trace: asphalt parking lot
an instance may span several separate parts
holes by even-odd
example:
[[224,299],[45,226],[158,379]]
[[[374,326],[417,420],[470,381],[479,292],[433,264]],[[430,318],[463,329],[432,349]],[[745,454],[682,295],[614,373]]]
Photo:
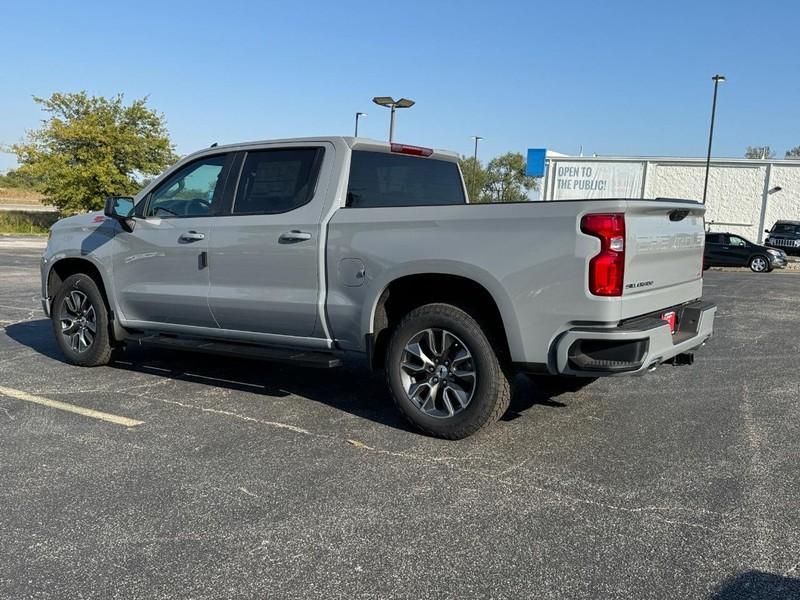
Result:
[[[706,297],[718,303],[717,333],[690,367],[667,367],[641,378],[603,379],[574,392],[540,389],[520,377],[510,413],[490,432],[457,443],[431,439],[410,431],[393,410],[381,379],[355,367],[320,372],[245,360],[135,349],[107,368],[83,369],[64,364],[38,302],[38,249],[0,245],[0,598],[718,598],[799,598],[800,590],[800,275],[788,273],[707,272]],[[51,402],[61,402],[132,420],[116,422],[60,410]]]

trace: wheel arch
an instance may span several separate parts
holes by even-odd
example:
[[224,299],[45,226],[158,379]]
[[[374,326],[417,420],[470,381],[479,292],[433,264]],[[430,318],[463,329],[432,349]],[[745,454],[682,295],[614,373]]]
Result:
[[488,328],[500,345],[499,350],[504,360],[510,361],[514,354],[516,338],[509,335],[508,323],[513,323],[513,316],[504,315],[499,302],[486,285],[475,279],[464,275],[442,272],[418,272],[399,276],[386,283],[369,306],[368,321],[365,325],[367,357],[371,368],[378,368],[382,366],[392,328],[403,316],[416,307],[435,302],[452,304],[466,311],[483,325]]
[[66,279],[72,275],[82,273],[91,277],[98,287],[109,314],[113,339],[118,341],[124,338],[124,331],[119,324],[109,295],[107,282],[102,269],[89,258],[67,256],[54,261],[48,268],[46,279],[46,294],[51,302]]

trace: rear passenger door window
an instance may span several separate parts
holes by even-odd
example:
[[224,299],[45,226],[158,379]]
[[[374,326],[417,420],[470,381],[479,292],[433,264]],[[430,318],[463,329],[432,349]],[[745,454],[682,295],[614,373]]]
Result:
[[354,208],[441,205],[466,204],[462,182],[458,166],[455,162],[381,152],[359,151],[352,151],[350,174],[348,183],[347,206]]
[[730,234],[728,243],[732,246],[737,247],[746,247],[747,243],[741,238],[737,236],[731,235]]
[[244,160],[232,209],[233,215],[253,215],[278,214],[291,211],[308,203],[313,195],[323,151],[323,148],[293,148],[248,152]]

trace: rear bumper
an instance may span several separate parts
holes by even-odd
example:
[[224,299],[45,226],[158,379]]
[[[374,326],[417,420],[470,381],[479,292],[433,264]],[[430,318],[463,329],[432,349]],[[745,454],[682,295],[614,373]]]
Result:
[[716,306],[709,302],[697,301],[678,308],[678,327],[673,335],[667,322],[653,316],[631,320],[616,327],[583,327],[571,329],[557,338],[552,347],[550,370],[560,375],[585,376],[603,376],[642,373],[681,354],[686,353],[700,346],[712,335]]

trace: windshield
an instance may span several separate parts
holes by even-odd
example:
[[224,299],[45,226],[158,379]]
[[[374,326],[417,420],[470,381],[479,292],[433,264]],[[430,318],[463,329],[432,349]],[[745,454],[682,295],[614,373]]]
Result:
[[772,233],[789,234],[800,234],[800,225],[788,223],[777,223],[773,228]]

